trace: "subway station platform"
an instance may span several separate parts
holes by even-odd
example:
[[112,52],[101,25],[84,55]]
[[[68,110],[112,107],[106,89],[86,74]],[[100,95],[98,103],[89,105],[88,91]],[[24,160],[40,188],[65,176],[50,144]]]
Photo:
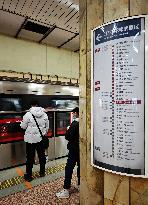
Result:
[[75,205],[79,204],[79,193],[77,187],[77,178],[74,169],[74,172],[72,180],[72,185],[70,191],[70,197],[67,199],[58,199],[55,194],[63,188],[64,176],[64,171],[67,158],[65,157],[66,158],[56,159],[58,160],[49,161],[46,165],[46,176],[44,177],[39,177],[39,165],[34,165],[33,170],[33,180],[30,182],[26,182],[23,178],[23,176],[25,172],[25,165],[5,170],[1,171],[0,174],[0,205],[56,205],[66,205],[70,204],[71,205]]

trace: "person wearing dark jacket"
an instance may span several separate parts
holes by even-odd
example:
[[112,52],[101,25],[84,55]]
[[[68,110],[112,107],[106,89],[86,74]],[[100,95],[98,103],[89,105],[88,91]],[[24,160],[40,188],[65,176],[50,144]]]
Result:
[[78,184],[79,187],[80,183],[80,163],[79,146],[79,109],[77,106],[76,108],[72,110],[73,114],[73,121],[66,133],[65,137],[68,142],[67,147],[69,151],[68,156],[68,157],[65,169],[65,178],[64,183],[63,190],[55,194],[59,198],[68,198],[69,196],[69,190],[71,186],[71,182],[74,166],[75,168],[76,162],[77,164],[77,170]]

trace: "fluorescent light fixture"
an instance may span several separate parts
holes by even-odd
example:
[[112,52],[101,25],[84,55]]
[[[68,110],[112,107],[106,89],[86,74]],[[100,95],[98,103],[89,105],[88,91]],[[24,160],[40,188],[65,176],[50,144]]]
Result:
[[79,88],[78,87],[64,86],[62,88],[63,91],[67,91],[73,95],[74,96],[79,96]]

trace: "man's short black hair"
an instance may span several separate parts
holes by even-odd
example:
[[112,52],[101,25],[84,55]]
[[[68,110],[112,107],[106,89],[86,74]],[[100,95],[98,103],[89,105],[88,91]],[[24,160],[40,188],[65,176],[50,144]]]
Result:
[[77,112],[75,113],[79,114],[79,107],[75,107],[72,111],[73,112]]
[[39,104],[37,100],[32,100],[30,104],[30,106],[38,106]]

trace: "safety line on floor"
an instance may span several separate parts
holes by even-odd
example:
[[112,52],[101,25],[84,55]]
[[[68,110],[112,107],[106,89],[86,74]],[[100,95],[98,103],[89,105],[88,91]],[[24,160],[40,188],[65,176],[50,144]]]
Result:
[[[20,177],[24,176],[24,172],[23,171],[20,167],[16,167],[16,171],[17,173]],[[33,188],[32,187],[31,183],[24,180],[25,187],[29,189]]]
[[[14,186],[15,186],[24,182],[25,182],[24,177],[25,176],[22,176],[22,173],[19,173],[21,176],[13,177],[15,178],[8,179],[0,183],[0,190]],[[64,164],[62,164],[52,167],[48,167],[46,170],[46,175],[48,175],[56,173],[60,171],[64,170],[65,166],[65,162]],[[35,171],[37,172],[33,172],[33,179],[40,178],[39,171]],[[28,183],[28,188],[30,186]],[[19,172],[21,171],[19,170],[18,170]],[[27,183],[29,182],[26,182]]]

